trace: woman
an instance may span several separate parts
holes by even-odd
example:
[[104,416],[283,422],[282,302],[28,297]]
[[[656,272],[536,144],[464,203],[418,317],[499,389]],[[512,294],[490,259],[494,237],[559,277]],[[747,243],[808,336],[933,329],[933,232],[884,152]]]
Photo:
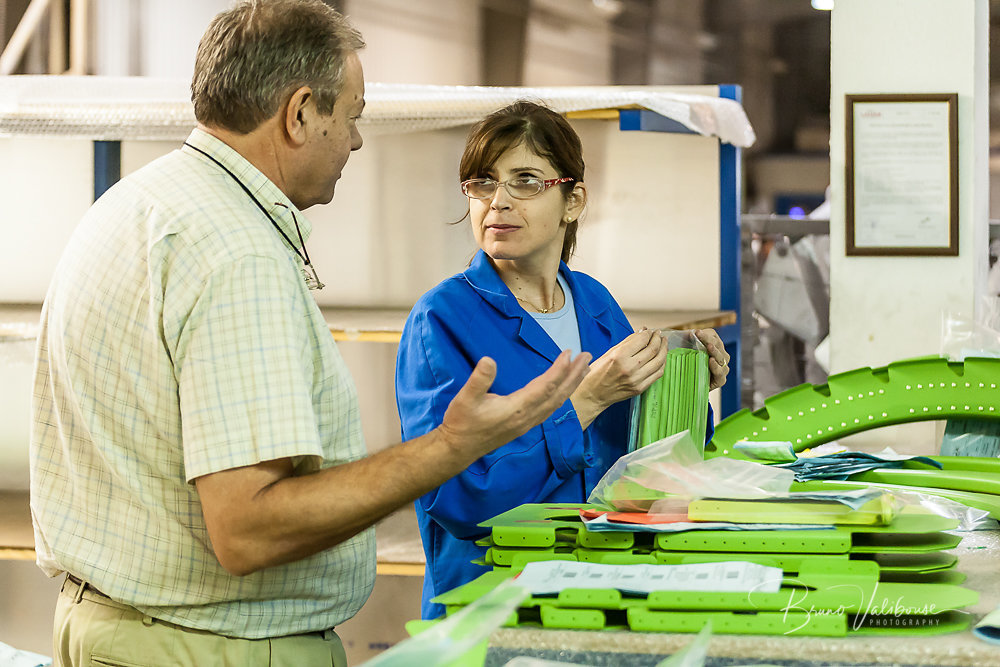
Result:
[[[460,165],[463,192],[469,197],[469,217],[479,249],[467,270],[440,283],[417,302],[406,323],[399,348],[396,373],[397,402],[405,440],[440,426],[446,407],[483,355],[497,360],[498,374],[490,392],[506,394],[518,389],[550,365],[562,349],[590,352],[594,360],[585,379],[570,399],[543,424],[477,461],[461,474],[419,499],[415,505],[427,560],[422,607],[423,618],[440,616],[444,609],[429,599],[478,576],[487,569],[471,562],[486,552],[473,542],[487,533],[476,524],[523,503],[584,501],[608,468],[626,451],[629,398],[642,392],[663,373],[667,345],[657,331],[634,331],[616,301],[599,282],[566,266],[574,250],[578,220],[587,202],[581,141],[563,116],[537,104],[522,100],[491,114],[472,128]],[[729,357],[714,330],[698,332],[711,354],[712,388],[724,384]]]

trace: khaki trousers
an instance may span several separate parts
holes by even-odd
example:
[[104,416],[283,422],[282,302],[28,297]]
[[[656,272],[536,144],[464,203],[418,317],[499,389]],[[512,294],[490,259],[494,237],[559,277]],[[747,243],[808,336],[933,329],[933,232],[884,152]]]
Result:
[[332,629],[322,632],[254,640],[227,637],[154,619],[133,608],[110,599],[86,584],[81,585],[67,578],[60,593],[54,618],[53,667],[115,666],[128,667],[174,667],[179,665],[195,667],[254,667],[258,666],[293,667],[305,666],[346,667],[347,661],[341,640]]

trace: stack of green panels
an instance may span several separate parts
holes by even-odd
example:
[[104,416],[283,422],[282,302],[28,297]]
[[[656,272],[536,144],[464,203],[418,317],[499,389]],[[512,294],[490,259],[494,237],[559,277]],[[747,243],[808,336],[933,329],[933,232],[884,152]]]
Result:
[[[645,596],[626,596],[615,590],[565,589],[556,596],[534,596],[527,599],[504,625],[511,626],[598,630],[609,629],[648,632],[697,632],[711,619],[714,631],[729,634],[777,634],[807,636],[845,636],[849,634],[895,634],[930,635],[965,630],[971,618],[958,610],[978,601],[978,593],[953,584],[898,583],[881,581],[876,563],[815,560],[795,576],[786,576],[778,593],[689,592],[657,591]],[[497,570],[484,574],[472,582],[436,597],[435,601],[445,605],[451,615],[515,575],[512,570]]]
[[640,397],[638,413],[632,425],[636,447],[641,447],[688,429],[693,441],[698,444],[704,443],[707,425],[708,393],[710,378],[707,352],[685,348],[676,348],[667,351],[664,372]]
[[453,612],[522,569],[529,562],[541,560],[571,560],[617,564],[641,563],[670,565],[741,560],[782,568],[786,578],[780,593],[767,595],[727,593],[655,592],[646,598],[624,597],[617,591],[565,591],[556,598],[538,597],[529,599],[507,625],[538,625],[555,628],[616,628],[640,631],[697,632],[710,617],[717,632],[840,636],[849,633],[934,634],[964,629],[970,617],[955,611],[976,601],[977,593],[959,587],[965,577],[954,569],[958,558],[943,551],[956,547],[962,538],[944,531],[956,528],[957,521],[934,515],[903,511],[889,526],[852,525],[823,530],[732,531],[702,530],[676,533],[618,532],[589,532],[583,525],[578,510],[593,507],[581,504],[523,505],[483,523],[491,534],[478,543],[489,548],[485,560],[495,571],[435,599]]

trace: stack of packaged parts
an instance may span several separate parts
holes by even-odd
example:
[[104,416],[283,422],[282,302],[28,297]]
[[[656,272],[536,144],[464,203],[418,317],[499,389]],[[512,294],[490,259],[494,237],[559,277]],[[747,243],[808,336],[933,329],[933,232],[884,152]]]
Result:
[[687,430],[696,444],[704,444],[707,427],[710,374],[708,363],[708,355],[702,343],[690,331],[672,331],[667,334],[667,351],[663,375],[638,397],[633,399],[629,441],[629,451],[651,444],[671,435]]
[[[586,504],[536,504],[520,506],[481,524],[491,533],[478,544],[488,547],[484,562],[494,570],[436,598],[451,615],[503,582],[543,563],[549,569],[563,562],[564,579],[581,583],[533,594],[521,604],[505,625],[579,629],[610,628],[639,631],[696,632],[710,619],[716,631],[726,633],[837,636],[852,634],[938,634],[966,629],[972,617],[958,611],[976,602],[979,594],[960,586],[965,576],[955,570],[958,557],[944,552],[957,546],[962,538],[944,531],[955,529],[957,520],[927,513],[918,507],[906,506],[886,524],[766,526],[743,525],[741,530],[713,529],[648,532],[648,525],[623,521],[599,531],[590,530],[581,514],[600,514],[604,508]],[[750,566],[777,569],[781,583],[773,590],[700,590],[698,585],[678,587],[679,578],[658,567],[721,563],[731,570],[735,562],[742,570]],[[573,569],[595,564],[630,568],[618,578],[652,584],[646,592],[616,584],[603,588],[585,584],[598,575]]]

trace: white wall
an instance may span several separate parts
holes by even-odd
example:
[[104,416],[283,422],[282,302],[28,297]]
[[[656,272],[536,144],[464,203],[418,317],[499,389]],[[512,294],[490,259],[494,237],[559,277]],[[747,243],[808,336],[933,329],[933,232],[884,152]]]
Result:
[[607,15],[599,12],[589,0],[534,0],[525,38],[525,63],[523,86],[575,85],[603,85],[611,82],[611,44],[612,34]]
[[[831,214],[831,373],[866,366],[882,366],[894,360],[939,353],[942,311],[960,309],[972,313],[985,286],[987,264],[988,159],[988,3],[984,0],[837,0],[832,19],[831,148],[832,209]],[[845,257],[845,93],[957,92],[959,133],[959,257]],[[905,451],[936,452],[937,443],[932,423],[886,435],[883,429],[855,437],[856,444],[893,445]]]
[[368,46],[361,53],[366,80],[387,83],[416,83],[436,85],[474,85],[479,83],[479,3],[462,0],[436,0],[430,3],[407,0],[349,0],[344,11],[363,36]]

